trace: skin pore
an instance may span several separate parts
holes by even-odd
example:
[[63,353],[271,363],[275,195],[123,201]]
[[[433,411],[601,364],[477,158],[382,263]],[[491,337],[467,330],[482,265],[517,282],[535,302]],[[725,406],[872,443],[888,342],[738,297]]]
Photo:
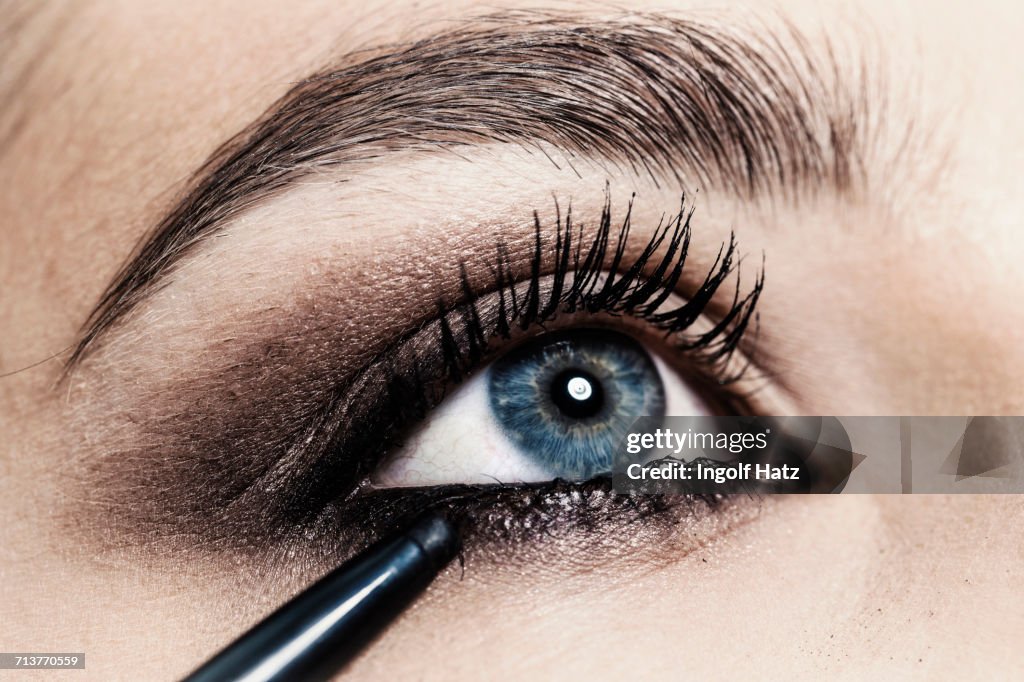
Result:
[[[161,472],[192,432],[159,431],[181,414],[220,415],[233,391],[265,382],[306,387],[366,360],[374,339],[396,334],[413,314],[428,315],[439,293],[458,294],[460,262],[486,267],[498,232],[516,254],[533,238],[533,211],[551,224],[556,201],[593,226],[608,195],[618,216],[635,192],[633,222],[641,243],[685,193],[695,200],[691,278],[705,275],[723,242],[736,233],[748,287],[764,253],[766,285],[759,307],[760,412],[782,414],[1019,414],[1024,412],[1024,330],[1021,213],[1020,12],[997,3],[907,4],[865,2],[857,10],[794,1],[783,6],[652,4],[645,10],[762,30],[787,22],[807,37],[810,53],[822,57],[821,35],[835,42],[837,64],[855,73],[858,58],[877,79],[867,98],[880,123],[862,151],[866,179],[859,191],[747,196],[710,181],[687,181],[578,153],[566,158],[513,144],[490,143],[433,154],[405,151],[300,178],[287,191],[234,216],[61,381],[64,356],[0,378],[1,621],[3,651],[85,651],[90,679],[162,679],[180,676],[334,564],[345,550],[302,541],[236,547],[224,533],[200,538],[189,525],[137,523],[130,509],[144,507],[156,482],[125,492],[122,473]],[[458,679],[590,676],[850,675],[878,669],[943,677],[1019,667],[1023,608],[1014,583],[1022,557],[1017,535],[1024,509],[1016,496],[848,496],[769,499],[667,524],[624,523],[603,537],[563,528],[551,541],[468,552],[465,574],[455,565],[351,670],[353,678]],[[371,56],[411,40],[472,22],[472,3],[246,3],[95,3],[11,8],[23,20],[1,58],[16,66],[0,131],[0,205],[5,216],[0,265],[0,373],[13,372],[73,346],[100,296],[140,238],[174,206],[188,180],[217,147],[265,113],[296,82],[353,50]],[[255,347],[285,349],[262,358],[275,371],[242,382],[232,373]],[[563,2],[543,9],[595,23],[623,14],[605,7]],[[290,381],[296,357],[304,358],[302,381]]]

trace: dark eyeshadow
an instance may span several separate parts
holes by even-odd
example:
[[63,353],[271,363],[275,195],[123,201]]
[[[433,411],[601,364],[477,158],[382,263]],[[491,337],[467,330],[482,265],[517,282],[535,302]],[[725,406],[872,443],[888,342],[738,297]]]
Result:
[[[664,336],[688,362],[712,373],[725,366],[752,318],[764,279],[758,276],[750,292],[741,297],[738,283],[726,313],[707,331],[688,333],[736,269],[735,242],[729,241],[682,306],[667,310],[661,305],[683,280],[692,213],[683,205],[675,217],[662,223],[640,251],[627,248],[631,211],[614,227],[608,198],[599,223],[587,237],[568,211],[550,234],[536,217],[533,253],[524,267],[499,243],[488,284],[473,284],[463,267],[461,296],[437,302],[436,316],[391,339],[356,371],[342,374],[332,368],[331,358],[360,343],[356,338],[290,334],[278,342],[254,340],[214,382],[209,376],[185,380],[171,390],[181,408],[152,416],[137,414],[142,435],[92,465],[88,495],[93,510],[107,510],[103,526],[106,540],[129,543],[140,537],[181,550],[264,552],[302,540],[309,546],[334,546],[334,554],[368,541],[425,508],[437,507],[465,521],[468,536],[508,541],[547,536],[555,527],[598,528],[602,522],[629,523],[680,510],[680,500],[619,499],[601,483],[489,488],[462,486],[366,493],[362,485],[375,466],[449,391],[517,337],[564,314],[638,317]],[[687,504],[713,508],[712,500],[690,500]],[[716,375],[719,386],[734,378]]]

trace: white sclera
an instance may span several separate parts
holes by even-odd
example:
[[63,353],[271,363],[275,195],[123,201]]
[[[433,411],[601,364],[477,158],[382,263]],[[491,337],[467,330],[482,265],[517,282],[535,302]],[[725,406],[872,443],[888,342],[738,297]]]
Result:
[[[372,486],[384,488],[460,484],[539,482],[551,480],[551,474],[519,451],[503,434],[490,409],[488,391],[488,373],[485,369],[472,377],[437,407],[397,451],[389,455],[371,478]],[[651,355],[665,389],[667,415],[704,415],[708,413],[707,406],[665,362],[655,354]],[[593,389],[585,378],[577,377],[568,382],[569,393],[581,400],[586,400]]]

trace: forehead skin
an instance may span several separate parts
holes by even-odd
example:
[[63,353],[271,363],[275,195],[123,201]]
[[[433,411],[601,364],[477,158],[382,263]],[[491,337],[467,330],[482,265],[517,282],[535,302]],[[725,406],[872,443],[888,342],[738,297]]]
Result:
[[[1019,662],[1020,597],[1005,586],[1022,557],[1016,539],[1023,513],[1017,498],[830,498],[781,503],[696,558],[671,563],[628,581],[597,572],[553,585],[525,575],[494,585],[482,574],[442,587],[390,633],[355,672],[409,677],[478,679],[481,665],[549,678],[570,666],[581,675],[675,674],[647,657],[608,659],[624,632],[653,632],[636,651],[676,648],[682,640],[708,653],[705,673],[721,675],[723,632],[748,645],[750,656],[734,663],[736,673],[784,672],[786,659],[807,658],[817,670],[864,671],[887,659],[909,674],[954,675],[988,662]],[[765,301],[775,319],[813,330],[805,315],[842,314],[843,336],[831,344],[793,343],[776,354],[802,353],[793,380],[813,382],[809,368],[847,362],[846,385],[816,388],[802,406],[817,413],[1024,414],[1023,238],[1024,128],[1019,122],[1024,74],[1019,35],[1024,9],[997,2],[927,3],[892,3],[727,3],[714,17],[781,16],[803,30],[882,45],[891,87],[883,101],[888,117],[911,119],[917,128],[914,177],[879,166],[874,184],[887,198],[852,222],[827,205],[806,210],[804,222],[843,223],[844,230],[822,233],[811,261],[793,258],[775,277],[788,295]],[[476,13],[472,3],[232,2],[130,2],[126,0],[35,8],[3,57],[18,67],[0,81],[4,99],[19,102],[0,113],[0,214],[4,215],[0,256],[0,374],[26,367],[70,346],[97,298],[144,231],[167,209],[184,180],[227,137],[247,125],[300,78],[334,55],[420,36]],[[61,409],[68,396],[52,390],[60,368],[52,361],[0,380],[0,504],[1,600],[4,651],[88,651],[90,674],[102,679],[179,675],[287,594],[288,587],[238,583],[230,569],[218,577],[188,565],[172,576],[149,572],[145,548],[83,560],[70,551],[77,537],[55,537],[50,512],[69,501],[60,480],[72,441],[78,457],[95,447]],[[753,251],[798,254],[810,239],[803,229],[753,236]],[[802,281],[835,291],[836,305],[819,312]],[[963,631],[984,631],[970,657],[959,655]],[[602,7],[544,3],[596,16],[611,14]],[[657,3],[646,8],[687,14],[688,4]],[[784,224],[797,212],[779,211],[769,221]],[[857,280],[861,272],[893,274]]]

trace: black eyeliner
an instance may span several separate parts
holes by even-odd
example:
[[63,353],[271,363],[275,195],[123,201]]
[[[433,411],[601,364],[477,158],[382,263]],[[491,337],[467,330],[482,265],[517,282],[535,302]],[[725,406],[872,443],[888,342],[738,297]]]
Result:
[[310,682],[329,679],[353,659],[410,604],[460,551],[461,543],[455,527],[441,516],[427,515],[395,537],[379,542],[333,571],[262,621],[186,678],[185,682]]
[[[763,286],[763,269],[747,293],[741,296],[738,247],[734,237],[725,242],[695,290],[678,307],[662,307],[684,274],[691,236],[692,206],[681,196],[678,211],[663,218],[635,256],[628,247],[633,219],[633,198],[619,221],[613,218],[611,195],[607,192],[599,221],[589,226],[575,219],[571,205],[564,213],[556,206],[555,224],[547,229],[535,212],[532,254],[528,263],[514,263],[507,246],[499,241],[486,286],[471,284],[465,263],[461,269],[461,293],[456,301],[438,300],[436,318],[397,338],[365,367],[334,388],[304,442],[316,445],[321,455],[306,458],[305,484],[283,492],[280,506],[291,514],[295,525],[309,527],[330,505],[358,506],[362,500],[357,490],[389,451],[454,388],[496,355],[495,342],[511,340],[566,314],[640,318],[676,352],[720,390],[739,379],[746,365],[730,374],[729,361],[754,315]],[[710,328],[695,334],[691,328],[705,313],[733,275],[737,281],[726,313]]]

